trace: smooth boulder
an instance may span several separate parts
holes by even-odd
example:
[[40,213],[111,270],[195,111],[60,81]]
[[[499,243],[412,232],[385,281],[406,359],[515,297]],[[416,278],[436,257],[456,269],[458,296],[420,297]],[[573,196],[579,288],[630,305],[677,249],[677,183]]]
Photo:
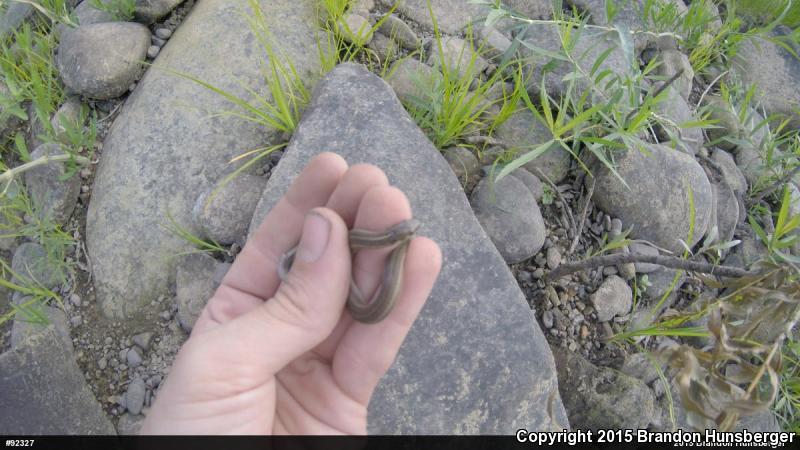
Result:
[[147,50],[150,44],[150,31],[140,24],[123,22],[105,22],[82,26],[63,35],[59,45],[56,63],[64,84],[75,93],[98,100],[115,98],[126,92],[142,73]]
[[543,246],[546,235],[546,230],[542,216],[534,195],[521,179],[513,176],[508,176],[496,182],[490,177],[485,178],[477,185],[470,199],[475,215],[483,228],[507,263],[514,264],[533,257]]
[[[106,138],[87,215],[87,248],[93,263],[95,286],[103,312],[110,317],[136,316],[154,298],[169,293],[170,277],[175,274],[176,254],[193,249],[189,243],[167,229],[171,219],[195,234],[200,233],[192,224],[192,211],[199,193],[213,185],[238,166],[228,163],[231,159],[251,149],[277,143],[279,133],[229,115],[212,117],[208,114],[235,110],[234,106],[216,93],[165,69],[191,75],[243,98],[250,98],[242,83],[251,91],[267,92],[261,69],[266,62],[265,52],[253,36],[243,15],[248,11],[248,6],[221,0],[205,0],[197,4],[172,36],[120,112]],[[280,36],[275,51],[291,59],[300,76],[309,87],[319,70],[318,54],[307,50],[314,48],[320,31],[316,29],[314,1],[263,1],[261,5],[267,25],[274,36]]]
[[711,185],[704,171],[694,158],[684,153],[662,145],[654,144],[646,147],[645,151],[638,149],[628,149],[616,156],[616,170],[627,186],[604,165],[597,163],[595,173],[596,182],[593,200],[598,207],[610,215],[618,218],[632,229],[632,238],[648,240],[658,246],[680,254],[684,248],[679,241],[689,239],[691,216],[690,191],[692,195],[695,217],[691,242],[686,243],[691,246],[700,240],[705,233],[711,220],[712,198]]
[[446,161],[409,117],[389,86],[362,66],[343,63],[321,80],[283,158],[271,176],[251,226],[251,234],[287,189],[292,179],[315,155],[329,150],[343,156],[350,164],[372,163],[384,170],[393,184],[406,192],[416,218],[423,223],[420,233],[436,241],[444,253],[442,272],[426,304],[405,341],[394,364],[376,390],[369,407],[368,426],[369,434],[510,434],[521,428],[559,430],[568,423],[557,392],[556,375],[551,352],[530,308],[507,266],[473,215],[462,189]]

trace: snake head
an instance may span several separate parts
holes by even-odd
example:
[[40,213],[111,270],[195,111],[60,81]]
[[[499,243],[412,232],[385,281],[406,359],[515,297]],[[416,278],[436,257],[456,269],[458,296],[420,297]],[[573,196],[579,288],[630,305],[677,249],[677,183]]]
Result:
[[420,227],[421,226],[421,222],[413,218],[411,218],[395,225],[388,230],[389,234],[393,235],[393,240],[397,241],[397,242],[406,240],[413,236]]

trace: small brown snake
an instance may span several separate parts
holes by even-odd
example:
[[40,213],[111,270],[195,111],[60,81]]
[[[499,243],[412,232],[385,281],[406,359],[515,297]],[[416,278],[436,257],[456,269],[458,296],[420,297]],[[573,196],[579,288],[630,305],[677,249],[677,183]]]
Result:
[[[410,241],[420,226],[420,222],[414,219],[409,219],[380,232],[358,229],[352,229],[349,233],[349,244],[352,254],[361,249],[372,248],[393,247],[381,278],[381,282],[376,292],[371,299],[365,300],[353,280],[350,281],[350,289],[347,301],[347,307],[355,320],[366,324],[376,323],[384,319],[392,309],[399,293],[402,283],[403,268],[406,254]],[[297,248],[296,246],[281,256],[278,266],[278,274],[281,281],[286,279],[292,266]]]

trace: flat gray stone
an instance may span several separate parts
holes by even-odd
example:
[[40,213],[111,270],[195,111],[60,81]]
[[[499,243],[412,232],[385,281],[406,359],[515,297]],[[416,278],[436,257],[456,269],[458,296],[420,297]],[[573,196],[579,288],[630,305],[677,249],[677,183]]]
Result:
[[147,28],[139,24],[123,22],[106,22],[82,26],[63,35],[59,45],[56,61],[62,79],[67,87],[74,92],[90,98],[103,100],[118,97],[127,91],[132,83],[141,75],[147,50],[150,44],[150,33]]
[[134,16],[137,21],[148,25],[153,23],[164,17],[185,0],[136,0],[136,4]]
[[202,230],[205,237],[224,245],[228,245],[236,242],[243,246],[246,237],[249,224],[266,182],[266,178],[245,173],[237,176],[225,185],[219,185],[208,188],[198,199],[192,212],[194,222],[198,228]]
[[[523,108],[513,114],[498,127],[495,133],[495,137],[502,142],[509,149],[518,151],[517,156],[523,156],[536,148],[552,139],[552,135],[545,125],[538,120],[528,108]],[[542,171],[553,183],[557,183],[564,179],[568,173],[571,161],[571,155],[558,145],[552,145],[547,151],[523,166],[535,175],[537,169]]]
[[711,221],[712,196],[710,183],[703,170],[694,158],[682,152],[655,143],[646,148],[647,154],[634,148],[616,156],[616,169],[620,177],[627,183],[627,187],[601,163],[594,171],[596,182],[593,200],[598,207],[613,217],[619,218],[626,227],[632,227],[631,237],[646,240],[675,253],[682,253],[683,247],[678,240],[688,240],[690,225],[689,189],[693,193],[695,214],[694,234],[690,246],[698,242],[704,235]]
[[558,377],[564,405],[568,413],[571,425],[577,429],[644,429],[656,418],[655,399],[652,391],[644,382],[613,369],[596,367],[581,356],[562,348],[552,348],[558,370]]
[[[475,219],[461,187],[448,164],[409,117],[386,83],[359,65],[342,64],[321,80],[286,152],[271,176],[250,228],[252,232],[287,189],[291,181],[313,156],[327,150],[341,154],[350,164],[369,162],[383,169],[393,184],[407,193],[415,215],[423,224],[420,233],[437,241],[444,254],[443,269],[427,303],[405,341],[394,364],[377,389],[369,407],[368,433],[389,434],[511,434],[521,427],[540,430],[569,426],[556,390],[555,371],[550,350],[523,295],[504,262]],[[548,416],[548,398],[554,393],[553,408],[555,421]]]
[[543,246],[546,236],[546,230],[542,216],[534,195],[520,179],[508,175],[496,183],[492,177],[484,178],[473,191],[470,201],[476,217],[487,234],[507,263],[514,264],[533,257]]
[[[199,194],[234,169],[228,162],[245,151],[278,142],[277,133],[234,117],[208,118],[209,114],[233,110],[233,106],[222,97],[199,85],[160,69],[167,68],[192,75],[241,97],[249,97],[241,82],[254,91],[267,92],[261,69],[266,57],[259,43],[253,37],[243,15],[242,3],[219,0],[205,0],[198,3],[162,49],[159,56],[122,108],[104,143],[103,156],[98,167],[87,219],[87,248],[93,262],[95,286],[103,312],[108,316],[119,317],[136,314],[154,298],[167,293],[176,262],[174,255],[191,249],[191,245],[162,226],[169,223],[167,212],[181,225],[195,232],[190,214]],[[317,29],[313,1],[263,1],[262,5],[267,25],[278,40],[280,52],[290,58],[302,79],[309,85],[319,71],[318,54],[308,50],[316,47]]]
[[[63,179],[69,169],[65,163],[57,162],[51,162],[24,172],[25,183],[30,197],[36,207],[35,211],[42,220],[53,222],[60,225],[66,224],[76,205],[80,194],[80,179],[78,173],[75,169],[69,178]],[[56,156],[63,155],[64,151],[60,144],[48,143],[38,146],[31,154],[32,161],[47,156]]]
[[[768,114],[782,114],[793,119],[793,123],[796,128],[800,123],[800,119],[794,111],[800,106],[800,92],[796,88],[800,83],[800,62],[782,47],[763,38],[744,40],[732,62],[732,69],[747,86],[756,85],[756,99],[762,103]],[[769,37],[779,37],[787,32],[784,27],[779,27],[770,33]]]
[[0,355],[0,406],[0,433],[19,435],[37,434],[52,435],[64,434],[79,435],[114,434],[115,430],[84,380],[83,373],[76,363],[73,355],[52,326],[39,333],[32,335],[10,350]]

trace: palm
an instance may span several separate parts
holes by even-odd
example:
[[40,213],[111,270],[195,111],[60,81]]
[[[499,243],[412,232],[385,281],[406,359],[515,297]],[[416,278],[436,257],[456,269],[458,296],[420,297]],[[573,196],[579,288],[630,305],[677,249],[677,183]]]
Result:
[[[360,165],[349,169],[340,157],[324,153],[313,160],[297,178],[283,199],[275,206],[238,257],[198,319],[191,336],[178,355],[172,369],[142,429],[143,433],[329,434],[366,432],[367,404],[381,376],[389,369],[401,344],[429,294],[441,266],[441,256],[436,243],[417,236],[409,244],[400,293],[392,312],[381,323],[370,325],[355,322],[343,309],[352,277],[364,293],[373,291],[379,282],[388,250],[363,250],[351,261],[346,232],[352,227],[381,230],[411,217],[411,210],[404,193],[389,186],[385,175],[373,166]],[[300,231],[305,239],[308,212],[313,209],[330,224],[330,237],[324,254],[318,261],[294,265],[286,282],[277,279],[278,258],[298,242]]]

